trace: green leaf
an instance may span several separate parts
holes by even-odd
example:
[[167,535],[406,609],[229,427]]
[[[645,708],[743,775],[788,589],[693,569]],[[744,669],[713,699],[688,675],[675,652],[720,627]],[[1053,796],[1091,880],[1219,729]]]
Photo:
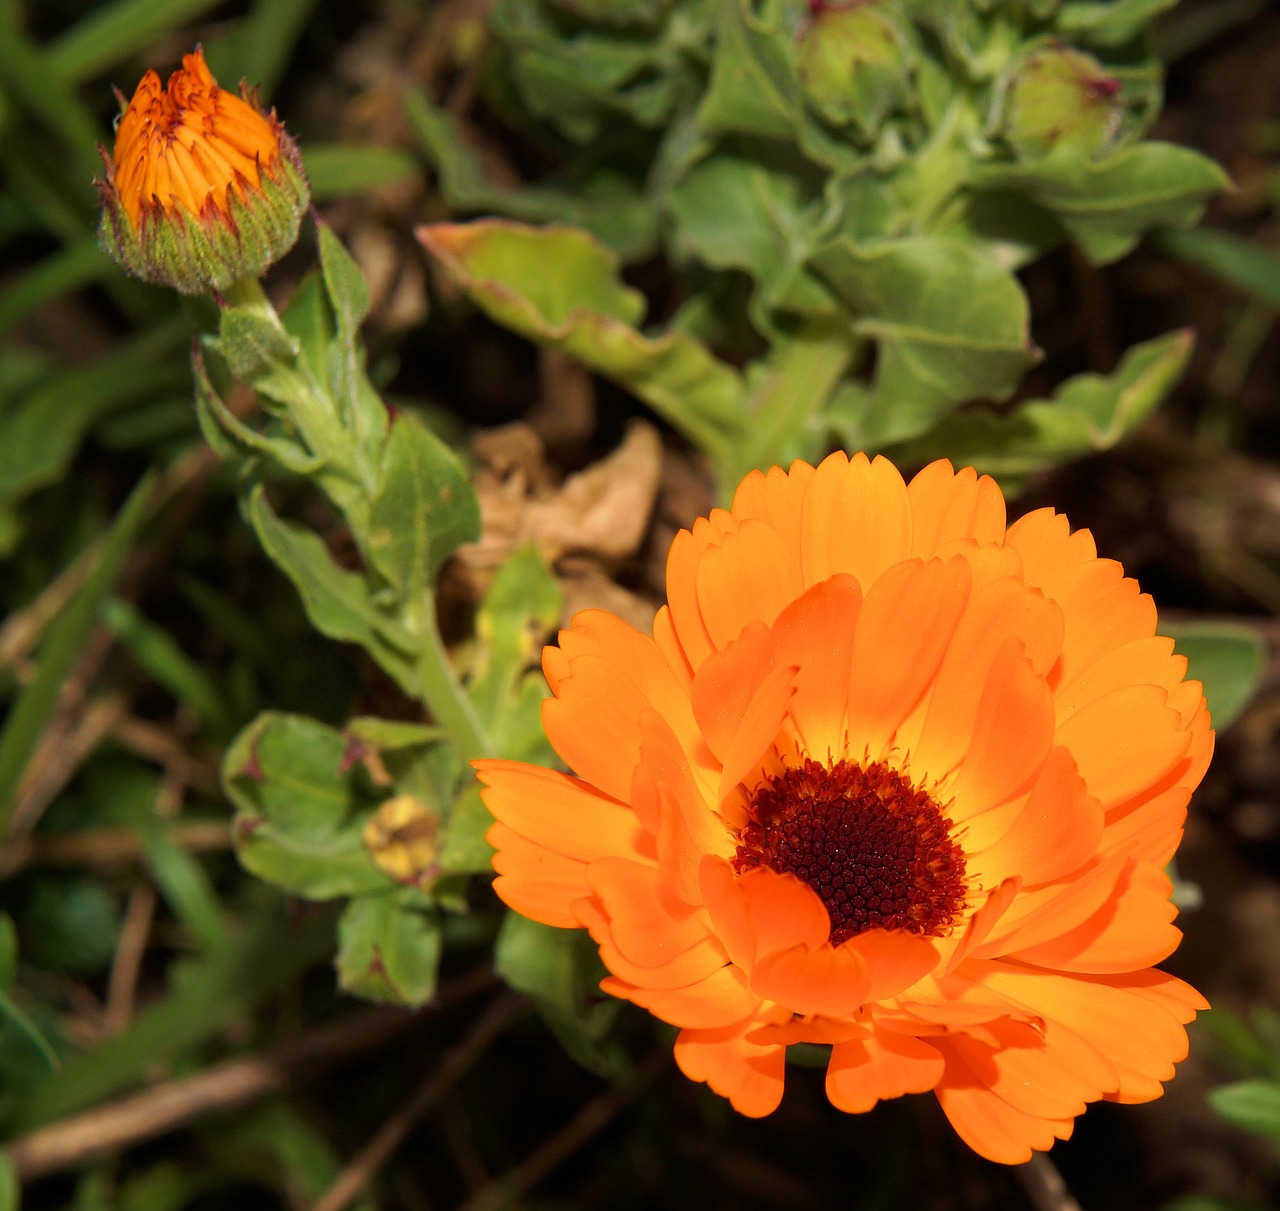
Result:
[[365,577],[335,565],[322,540],[304,528],[278,518],[267,503],[262,485],[256,486],[248,497],[248,514],[265,551],[296,586],[312,625],[330,638],[359,643],[411,694],[417,691],[411,655],[416,650],[412,637],[397,624],[384,617],[374,604]]
[[1088,41],[1105,46],[1117,46],[1127,42],[1146,30],[1154,17],[1174,6],[1179,0],[1108,0],[1104,4],[1093,0],[1073,0],[1061,6],[1056,23],[1058,29],[1067,36],[1081,37]]
[[1161,624],[1161,631],[1175,639],[1177,651],[1188,658],[1188,677],[1202,682],[1213,725],[1220,732],[1230,726],[1243,712],[1258,689],[1266,663],[1266,646],[1258,632],[1249,625],[1210,620]]
[[1220,1086],[1208,1092],[1207,1101],[1213,1110],[1233,1124],[1276,1141],[1280,1141],[1280,1082],[1261,1079],[1253,1079]]
[[598,983],[602,969],[594,944],[585,930],[568,930],[542,925],[511,911],[504,920],[495,945],[494,962],[496,973],[514,989],[529,996],[570,1056],[585,1067],[603,1075],[611,1070],[611,1055],[603,1045],[622,1002],[599,996]]
[[149,474],[134,487],[106,534],[92,567],[78,591],[50,624],[39,652],[36,670],[11,707],[0,733],[0,824],[8,819],[22,772],[40,736],[55,711],[62,687],[98,619],[98,613],[119,574],[144,517],[155,479]]
[[371,716],[358,716],[349,720],[343,730],[346,735],[361,743],[381,751],[411,748],[435,743],[445,737],[440,727],[399,720],[389,720]]
[[1014,389],[1022,373],[1037,359],[1029,340],[1027,301],[1015,277],[974,249],[957,241],[926,237],[907,238],[860,245],[846,236],[822,247],[810,264],[854,313],[853,331],[878,343],[875,380],[858,422],[863,441],[875,445],[904,440],[928,430],[959,402],[976,397],[1004,397]]
[[345,990],[366,999],[418,1007],[430,1000],[435,993],[442,947],[439,918],[434,909],[424,907],[419,893],[393,892],[388,894],[360,896],[349,903],[338,924],[339,946],[336,961],[339,984]]
[[478,785],[473,782],[456,800],[450,813],[438,861],[441,872],[447,875],[490,873],[494,850],[484,837],[495,820],[483,804]]
[[26,1014],[14,1003],[7,991],[0,991],[0,1016],[7,1018],[38,1052],[51,1071],[57,1072],[61,1066],[56,1052],[45,1037]]
[[359,763],[349,761],[348,740],[341,733],[305,716],[265,713],[239,735],[228,750],[223,764],[223,784],[237,811],[234,827],[237,853],[243,865],[255,875],[290,891],[318,900],[393,889],[395,883],[371,860],[362,832],[378,798],[366,781]]
[[837,309],[829,293],[803,267],[819,234],[816,199],[796,174],[779,171],[759,162],[721,153],[691,168],[667,194],[668,208],[675,221],[673,248],[678,256],[695,257],[714,269],[738,268],[749,274],[760,286],[765,304],[812,314],[834,314]]
[[546,684],[538,668],[538,656],[545,640],[560,618],[563,594],[532,543],[513,554],[496,574],[476,617],[477,655],[467,690],[487,730],[496,752],[507,758],[528,758],[531,746],[536,752],[543,739],[539,708],[546,693]]
[[707,133],[737,133],[787,139],[794,137],[799,117],[799,83],[796,64],[788,35],[756,16],[749,0],[724,0],[719,7],[719,21],[711,76],[697,113],[697,122]]
[[532,340],[561,349],[634,393],[714,456],[725,448],[725,435],[742,425],[743,384],[740,375],[686,333],[673,330],[651,340],[634,328],[644,309],[643,297],[617,279],[617,257],[583,231],[566,227],[531,228],[498,219],[467,224],[437,224],[417,229],[423,245],[478,306],[493,319]]
[[293,365],[297,352],[296,344],[273,315],[269,317],[259,310],[241,306],[231,306],[222,308],[220,318],[220,350],[233,376],[251,386],[259,376],[275,368],[276,364]]
[[943,457],[993,475],[1011,493],[1016,492],[1028,475],[1062,461],[1111,448],[1148,417],[1183,373],[1191,353],[1193,337],[1186,329],[1137,345],[1130,349],[1110,377],[1087,373],[1066,380],[1051,399],[1025,401],[1004,414],[985,408],[968,409],[947,417],[928,435],[894,451],[904,463],[920,463]]
[[460,544],[478,539],[481,524],[478,500],[468,477],[453,452],[411,413],[401,412],[392,423],[384,447],[376,494],[371,507],[367,544],[370,560],[397,590],[412,619],[423,608],[435,609],[429,594],[440,567]]
[[546,184],[514,188],[502,188],[487,177],[478,155],[463,141],[457,130],[455,119],[445,110],[434,107],[422,92],[412,89],[405,97],[406,112],[425,153],[437,173],[440,193],[453,209],[472,213],[499,214],[530,223],[558,221],[587,229],[627,262],[651,254],[657,242],[659,212],[634,183],[617,173],[601,167],[571,188],[556,188]]
[[226,934],[221,908],[210,878],[197,858],[179,845],[153,815],[144,828],[147,862],[156,884],[176,919],[189,929],[194,937],[205,949],[212,949],[224,941]]
[[354,339],[354,335],[370,309],[370,295],[368,285],[361,270],[342,243],[327,224],[321,223],[318,227],[318,240],[322,274],[328,297],[336,317],[340,337]]
[[7,1154],[0,1152],[0,1211],[19,1211],[21,1200],[21,1185],[14,1167]]
[[1189,226],[1198,219],[1209,196],[1229,186],[1229,179],[1217,164],[1195,151],[1168,143],[1147,141],[1121,148],[1106,158],[1094,161],[1080,156],[1073,148],[1064,146],[1032,165],[982,169],[978,176],[978,185],[1015,186],[1054,214],[1092,262],[1103,265],[1128,253],[1146,229],[1158,225]]

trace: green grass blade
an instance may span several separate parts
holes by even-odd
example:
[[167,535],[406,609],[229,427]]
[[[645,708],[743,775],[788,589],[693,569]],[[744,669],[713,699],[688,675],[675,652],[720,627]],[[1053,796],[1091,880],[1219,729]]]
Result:
[[12,1001],[6,993],[0,991],[0,1014],[9,1019],[13,1024],[32,1044],[53,1072],[59,1071],[61,1065],[55,1052],[43,1035],[27,1016]]
[[1221,279],[1272,306],[1280,308],[1280,257],[1254,242],[1228,232],[1204,228],[1185,230],[1161,230],[1154,238],[1156,245],[1175,258],[1207,270]]
[[421,171],[421,167],[412,155],[398,148],[341,144],[309,144],[304,150],[304,160],[314,201],[321,202],[362,193],[380,186],[401,181]]
[[61,688],[95,625],[102,604],[118,576],[143,519],[155,476],[149,472],[135,487],[108,530],[96,563],[80,589],[49,627],[33,678],[24,686],[10,712],[0,735],[0,832],[9,819],[19,780],[39,737],[55,711]]
[[28,315],[47,303],[115,272],[111,263],[98,247],[95,239],[88,237],[46,257],[35,265],[11,287],[0,294],[0,335],[4,334]]
[[244,48],[241,69],[246,79],[259,87],[262,99],[269,99],[280,79],[297,42],[317,6],[318,0],[258,0],[243,26],[241,44]]
[[95,114],[51,70],[46,53],[32,42],[9,14],[0,11],[0,88],[34,119],[60,139],[88,177],[101,167],[95,148],[104,135]]
[[111,599],[104,605],[103,620],[141,668],[193,713],[210,730],[228,738],[234,727],[227,705],[218,687],[200,664],[190,658],[168,632],[153,624],[131,605],[118,599]]
[[[115,0],[92,11],[48,46],[46,53],[48,65],[62,82],[73,85],[98,75],[126,58],[151,46],[159,36],[216,7],[220,0]],[[134,81],[116,81],[128,96]]]
[[213,950],[225,941],[226,933],[218,900],[204,868],[194,856],[177,844],[159,820],[153,820],[146,833],[146,854],[152,876],[173,913],[192,933],[206,950]]
[[298,921],[287,911],[280,897],[264,890],[271,897],[246,929],[228,935],[226,941],[199,961],[182,965],[166,997],[140,1013],[127,1030],[76,1058],[66,1062],[61,1072],[44,1083],[23,1109],[19,1129],[28,1129],[79,1111],[146,1080],[157,1064],[169,1063],[221,1033],[275,991],[334,950],[334,920],[327,912]]

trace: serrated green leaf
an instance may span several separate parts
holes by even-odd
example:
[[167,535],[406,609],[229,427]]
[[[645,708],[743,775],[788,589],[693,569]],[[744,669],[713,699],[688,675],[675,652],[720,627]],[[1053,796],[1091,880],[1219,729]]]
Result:
[[477,539],[480,533],[479,502],[467,476],[453,452],[410,413],[400,413],[391,426],[384,446],[376,493],[370,512],[366,554],[396,590],[412,619],[423,608],[435,608],[427,597],[440,567],[460,544]]
[[740,375],[683,331],[671,331],[651,340],[633,327],[645,309],[643,298],[618,280],[616,256],[583,231],[565,227],[532,228],[498,219],[467,224],[437,224],[417,229],[420,241],[479,307],[498,322],[535,341],[559,348],[636,394],[710,453],[723,451],[726,434],[742,425],[743,384]]
[[1149,141],[1125,146],[1102,160],[1091,160],[1064,146],[1032,165],[984,169],[978,174],[978,184],[1019,188],[1056,216],[1091,261],[1101,265],[1117,259],[1133,248],[1143,231],[1158,225],[1187,226],[1197,221],[1209,196],[1229,186],[1229,179],[1219,166],[1196,151],[1168,143]]
[[943,457],[993,475],[1012,494],[1030,474],[1062,461],[1111,448],[1149,416],[1184,371],[1191,352],[1193,335],[1184,329],[1128,349],[1118,368],[1109,377],[1088,373],[1069,378],[1050,400],[1027,400],[1003,415],[988,408],[967,409],[943,420],[930,434],[894,451],[901,462],[916,463]]
[[1187,677],[1202,681],[1213,725],[1218,732],[1226,729],[1243,713],[1259,687],[1266,663],[1266,645],[1257,631],[1248,625],[1214,620],[1162,623],[1160,631],[1174,638],[1178,652],[1188,658]]
[[1233,1124],[1276,1141],[1280,1141],[1280,1082],[1261,1079],[1253,1079],[1220,1086],[1209,1091],[1206,1099],[1213,1110]]
[[370,588],[364,576],[338,567],[320,538],[299,526],[280,519],[268,505],[261,484],[252,490],[247,503],[250,520],[266,553],[292,581],[301,596],[308,617],[317,629],[331,638],[360,644],[410,693],[416,693],[416,681],[411,658],[416,649],[412,637],[397,624],[383,616],[373,602]]
[[853,312],[853,332],[877,342],[876,376],[859,423],[862,441],[878,446],[910,438],[931,428],[957,403],[975,397],[1003,398],[1037,357],[1029,341],[1027,301],[1015,277],[972,248],[953,240],[919,237],[859,245],[846,236],[821,247],[810,264]]
[[271,712],[258,717],[229,747],[223,765],[223,785],[238,810],[233,829],[240,863],[256,875],[289,891],[317,900],[393,890],[394,882],[371,860],[362,832],[379,796],[368,786],[358,762],[348,761],[348,741],[341,733],[310,718]]
[[438,915],[433,909],[425,908],[419,896],[397,892],[361,896],[352,900],[339,919],[336,964],[339,984],[344,990],[370,1000],[418,1007],[430,1000],[436,991],[442,940]]

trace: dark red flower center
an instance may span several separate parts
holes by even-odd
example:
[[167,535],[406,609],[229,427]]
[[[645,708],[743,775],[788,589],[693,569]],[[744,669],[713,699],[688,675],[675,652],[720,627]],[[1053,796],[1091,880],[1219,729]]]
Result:
[[966,899],[964,850],[951,838],[951,822],[932,797],[882,762],[861,766],[842,759],[829,767],[807,758],[803,763],[761,783],[750,805],[751,820],[741,834],[734,864],[739,871],[760,867],[797,876],[820,896],[831,918],[830,942],[838,944],[875,926],[937,937],[948,931]]

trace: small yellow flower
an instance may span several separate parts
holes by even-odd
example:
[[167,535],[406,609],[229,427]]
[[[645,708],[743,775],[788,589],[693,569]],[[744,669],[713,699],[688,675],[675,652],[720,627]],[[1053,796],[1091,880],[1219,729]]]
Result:
[[375,865],[401,883],[417,883],[434,877],[439,849],[440,822],[438,816],[413,795],[401,794],[384,801],[366,824],[363,833],[363,840]]
[[103,210],[99,236],[106,251],[133,275],[189,293],[225,288],[235,281],[260,274],[292,247],[310,197],[298,150],[274,114],[260,111],[253,93],[242,86],[240,97],[219,88],[198,47],[163,87],[157,72],[147,71],[118,120],[113,154],[101,149],[107,173],[100,185]]

